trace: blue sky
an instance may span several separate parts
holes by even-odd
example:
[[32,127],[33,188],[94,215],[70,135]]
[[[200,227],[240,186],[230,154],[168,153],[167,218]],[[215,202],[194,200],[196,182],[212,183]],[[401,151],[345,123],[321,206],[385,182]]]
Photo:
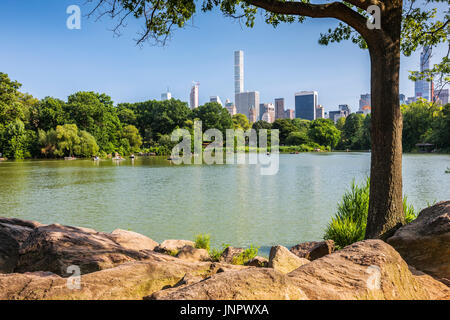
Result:
[[[23,90],[39,98],[54,96],[65,100],[69,94],[82,90],[103,92],[111,96],[116,103],[160,99],[160,94],[169,87],[174,97],[184,101],[188,101],[190,87],[193,80],[200,82],[200,104],[209,101],[209,96],[218,95],[224,102],[226,98],[234,100],[233,65],[233,51],[241,49],[245,54],[245,90],[259,90],[261,95],[261,102],[273,102],[273,98],[284,97],[288,108],[293,108],[295,92],[303,90],[315,90],[319,92],[319,103],[325,106],[326,111],[337,109],[338,104],[349,104],[354,112],[358,107],[359,95],[370,91],[370,75],[369,54],[350,42],[320,46],[317,42],[320,33],[338,24],[334,19],[309,19],[303,24],[282,25],[275,29],[258,18],[254,29],[249,29],[217,12],[197,14],[189,27],[176,33],[165,48],[146,45],[138,48],[133,40],[139,28],[137,22],[131,21],[121,37],[115,37],[111,31],[113,24],[107,17],[99,22],[83,17],[81,30],[67,30],[66,25],[66,8],[73,4],[80,5],[83,14],[87,14],[89,8],[84,5],[86,0],[1,0],[0,5],[0,72],[6,73],[23,84]],[[419,51],[409,57],[402,57],[400,91],[407,96],[413,96],[414,86],[408,78],[408,70],[419,69]],[[441,46],[432,61],[436,63],[445,50]]]

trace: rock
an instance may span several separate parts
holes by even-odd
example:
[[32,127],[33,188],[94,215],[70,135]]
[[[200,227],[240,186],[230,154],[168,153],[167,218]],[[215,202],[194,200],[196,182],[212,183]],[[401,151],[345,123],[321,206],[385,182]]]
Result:
[[268,267],[268,259],[267,259],[263,257],[257,256],[251,260],[246,264],[247,266],[262,267]]
[[188,245],[180,249],[177,255],[178,258],[188,261],[211,261],[211,257],[206,249],[198,249]]
[[271,248],[270,253],[269,259],[268,266],[283,273],[288,273],[296,269],[301,266],[310,262],[310,261],[304,258],[300,258],[291,252],[285,247],[279,245]]
[[394,248],[380,240],[364,240],[348,246],[341,250],[308,263],[288,274],[289,278],[311,299],[384,299],[388,300],[397,299],[446,299],[450,292],[448,287],[432,278],[421,275],[413,275],[405,262]]
[[79,266],[82,274],[98,271],[104,269],[113,267],[126,262],[146,259],[151,251],[133,250],[124,247],[112,239],[110,234],[99,232],[92,229],[72,227],[54,224],[35,228],[23,243],[20,250],[20,255],[14,272],[22,272],[47,271],[63,276],[70,276],[66,272],[68,267],[72,265]]
[[233,259],[238,256],[243,252],[244,252],[244,249],[240,248],[236,248],[234,247],[228,246],[222,253],[219,261],[223,263],[227,263],[231,264],[233,263]]
[[367,240],[356,243],[341,250],[308,263],[285,275],[273,269],[263,268],[250,268],[233,271],[218,273],[194,283],[170,288],[153,293],[144,299],[160,299],[167,300],[178,299],[198,300],[217,299],[244,300],[275,299],[316,299],[320,300],[341,299],[363,300],[368,299],[425,299],[430,300],[449,299],[450,289],[442,283],[422,273],[413,274],[399,254],[389,245],[380,240]]
[[128,231],[120,229],[115,229],[110,235],[111,238],[125,249],[134,250],[155,250],[153,249],[160,244],[147,237],[141,234],[132,231]]
[[10,273],[14,271],[19,257],[19,251],[22,245],[34,228],[35,228],[41,225],[39,223],[32,221],[28,221],[12,218],[0,218],[0,273]]
[[333,252],[335,248],[334,241],[332,240],[325,240],[327,241],[314,242],[316,241],[310,242],[304,242],[292,247],[290,251],[300,258],[304,258],[310,260],[310,261],[315,260]]
[[122,264],[116,267],[91,273],[81,276],[81,289],[68,289],[67,284],[68,279],[51,273],[40,272],[19,274],[17,273],[0,275],[0,300],[28,299],[57,300],[98,300],[121,299],[140,299],[164,288],[174,286],[188,274],[194,277],[204,278],[211,274],[211,263],[205,262],[187,262],[168,255],[151,252],[147,261],[136,261]]
[[298,288],[294,284],[289,278],[276,270],[264,268],[250,268],[244,270],[219,273],[194,284],[176,288],[162,290],[144,298],[147,300],[262,300],[307,299],[306,295]]
[[396,249],[409,265],[428,274],[450,286],[450,201],[444,201],[436,204],[421,211],[417,218],[412,222],[398,229],[393,236],[386,241]]
[[180,249],[181,250],[184,246],[188,246],[195,247],[195,243],[193,241],[185,240],[165,240],[159,245],[153,249],[157,252],[168,254],[176,255]]

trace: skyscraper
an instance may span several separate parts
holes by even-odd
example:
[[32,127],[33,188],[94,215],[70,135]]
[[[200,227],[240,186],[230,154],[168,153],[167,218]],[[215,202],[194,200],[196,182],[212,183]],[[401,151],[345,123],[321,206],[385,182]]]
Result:
[[275,118],[277,119],[281,119],[285,117],[284,102],[284,98],[279,98],[275,99]]
[[210,102],[216,102],[220,104],[222,106],[223,106],[222,102],[219,96],[211,96],[210,98]]
[[227,109],[231,116],[235,115],[237,113],[236,108],[233,102],[231,102],[228,98],[225,103],[225,108]]
[[245,114],[250,121],[250,114],[249,112],[250,108],[254,108],[254,115],[258,120],[260,116],[259,114],[260,96],[258,91],[253,91],[251,92],[245,92],[237,93],[235,102],[237,111],[237,113]]
[[442,89],[438,91],[436,91],[436,97],[437,102],[443,105],[445,105],[449,103],[449,89]]
[[371,95],[367,93],[368,94],[361,94],[359,102],[359,110],[362,111],[363,111],[364,107],[369,106],[370,108],[371,104]]
[[193,82],[193,83],[190,94],[190,108],[193,109],[198,107],[199,105],[199,87],[200,83],[198,82]]
[[321,105],[317,105],[316,110],[316,119],[323,118],[325,118],[324,107]]
[[275,116],[276,116],[274,104],[270,103],[261,103],[259,107],[259,120],[262,120],[271,123],[275,121]]
[[301,118],[307,120],[316,120],[316,107],[318,103],[318,93],[315,91],[302,91],[295,94],[295,118]]
[[[242,50],[234,51],[234,65],[235,99],[235,104],[237,112],[243,114],[252,122],[253,117],[257,121],[260,117],[259,113],[259,109],[260,99],[258,91],[244,92],[244,54]],[[250,108],[255,108],[252,112],[252,117],[250,117]]]
[[234,67],[235,87],[235,95],[244,91],[244,54],[242,50],[240,50],[234,52]]
[[171,94],[172,93],[168,91],[166,92],[161,94],[161,100],[170,100],[172,98]]
[[294,119],[295,117],[295,111],[292,109],[287,109],[285,112],[285,118],[288,119]]
[[[415,97],[418,98],[420,97],[425,99],[429,101],[431,101],[432,96],[431,91],[431,83],[425,80],[417,80],[415,83]],[[421,53],[420,58],[420,72],[423,72],[430,69],[430,65],[431,49],[430,47],[426,46]]]

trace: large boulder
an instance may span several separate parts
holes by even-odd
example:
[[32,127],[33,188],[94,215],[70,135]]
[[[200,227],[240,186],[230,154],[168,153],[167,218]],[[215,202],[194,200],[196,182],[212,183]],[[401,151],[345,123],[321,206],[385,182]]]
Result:
[[197,300],[216,299],[242,299],[247,300],[270,299],[317,299],[321,300],[344,299],[450,299],[449,288],[445,285],[422,273],[411,273],[406,263],[391,246],[380,240],[367,240],[356,243],[341,250],[308,263],[287,274],[266,268],[251,268],[214,274],[208,278],[189,284],[162,290],[150,295],[145,299],[162,299],[166,300],[179,299]]
[[393,236],[386,241],[394,247],[408,264],[428,274],[450,286],[450,201],[444,201],[436,204],[421,211],[417,218],[412,222],[398,229]]
[[155,241],[141,234],[131,231],[124,230],[120,229],[117,229],[110,233],[110,238],[111,238],[125,249],[134,250],[154,250],[159,244]]
[[[82,275],[100,270],[113,267],[126,262],[147,259],[151,250],[132,250],[129,241],[125,247],[120,244],[117,236],[95,231],[94,229],[65,226],[57,224],[36,227],[23,243],[20,250],[20,254],[15,271],[21,273],[25,272],[44,271],[48,271],[63,276],[68,276],[67,272],[67,268],[72,265],[78,266],[81,270]],[[138,249],[143,248],[139,246]]]
[[10,273],[14,271],[19,257],[19,251],[23,243],[34,229],[42,225],[33,221],[27,221],[14,218],[4,218],[0,217],[0,273]]
[[176,255],[183,247],[188,246],[195,247],[195,243],[193,241],[185,240],[177,240],[169,239],[171,240],[166,240],[164,241],[154,249],[157,252],[174,255]]
[[174,286],[188,274],[197,279],[203,278],[211,275],[213,270],[212,263],[206,262],[187,262],[168,255],[151,252],[147,261],[137,261],[125,263],[113,268],[82,275],[80,281],[80,289],[68,286],[68,278],[64,278],[55,274],[47,272],[0,274],[0,300],[37,300],[79,300],[140,299],[162,289]]
[[334,241],[332,240],[328,240],[324,241],[317,242],[315,241],[311,242],[304,242],[292,247],[290,251],[299,257],[307,259],[311,261],[322,257],[333,252],[335,248]]
[[310,262],[310,261],[304,258],[300,258],[288,250],[286,247],[278,245],[271,248],[270,253],[268,267],[272,268],[279,271],[283,273],[288,273],[296,269],[301,266]]
[[246,263],[246,266],[261,267],[268,267],[268,259],[265,258],[260,256],[257,256],[255,257]]
[[341,250],[313,261],[288,274],[289,278],[297,284],[309,299],[384,299],[388,300],[403,299],[448,299],[450,291],[448,287],[428,276],[420,275],[413,275],[405,262],[394,248],[380,240],[365,240],[348,246]]
[[251,268],[242,270],[218,273],[194,284],[162,290],[144,298],[150,300],[278,300],[293,299],[298,300],[307,298],[301,289],[297,288],[294,283],[283,274],[273,269],[261,268]]
[[184,246],[184,247],[180,249],[177,255],[178,258],[188,261],[210,261],[211,259],[210,255],[206,249],[201,249],[195,248],[191,246]]
[[237,248],[229,246],[226,248],[225,248],[220,257],[220,262],[232,264],[235,258],[242,254],[244,251],[244,249],[242,248]]

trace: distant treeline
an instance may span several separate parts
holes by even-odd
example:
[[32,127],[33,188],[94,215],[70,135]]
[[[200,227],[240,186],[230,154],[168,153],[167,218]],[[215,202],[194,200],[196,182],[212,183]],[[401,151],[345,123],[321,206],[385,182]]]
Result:
[[[212,128],[222,130],[239,128],[245,130],[252,127],[256,130],[265,129],[280,129],[280,145],[291,146],[281,149],[296,151],[343,149],[361,150],[370,149],[370,116],[352,114],[345,119],[340,119],[336,125],[328,119],[320,119],[313,121],[297,119],[279,119],[271,124],[263,121],[259,121],[251,125],[245,115],[238,114],[231,117],[227,110],[217,103],[207,103],[193,110],[189,108],[187,103],[174,99],[163,101],[149,101],[137,103],[122,103],[115,106],[109,95],[90,92],[78,92],[70,95],[66,101],[50,97],[40,100],[19,91],[21,84],[10,79],[7,74],[0,73],[0,152],[2,156],[11,159],[76,156],[87,157],[98,155],[102,157],[117,152],[123,155],[139,152],[154,152],[158,154],[170,154],[172,147],[176,144],[169,139],[172,131],[178,128],[183,128],[193,132],[194,119],[202,120],[203,131]],[[438,149],[449,149],[450,105],[444,107],[432,105],[426,102],[418,102],[409,106],[403,106],[404,126],[404,150],[409,151],[414,150],[416,142],[427,142],[435,144]]]

